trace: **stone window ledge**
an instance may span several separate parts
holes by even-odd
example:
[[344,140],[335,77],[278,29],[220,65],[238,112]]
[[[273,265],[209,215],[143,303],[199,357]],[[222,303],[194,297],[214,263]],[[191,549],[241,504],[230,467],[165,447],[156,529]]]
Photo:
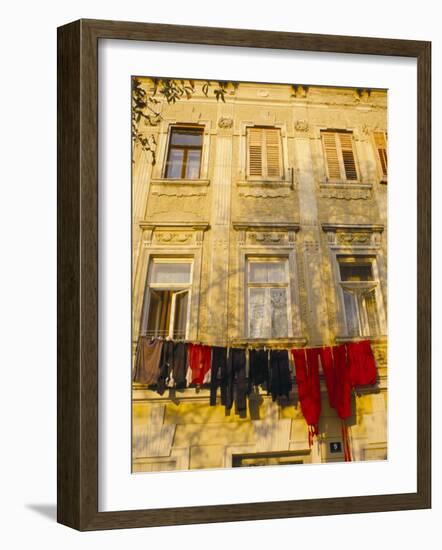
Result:
[[387,335],[365,336],[357,336],[339,335],[334,338],[337,344],[341,343],[356,342],[362,340],[370,340],[374,344],[387,344]]
[[211,183],[209,179],[186,179],[178,178],[176,179],[166,178],[151,179],[151,185],[175,185],[198,186],[207,186]]
[[294,186],[293,181],[286,179],[277,180],[269,179],[248,179],[246,180],[242,179],[236,181],[237,187],[251,187],[258,186],[256,187],[266,186],[270,188],[275,188],[282,187],[293,188]]
[[348,199],[367,199],[371,197],[372,189],[373,187],[371,183],[349,182],[322,182],[319,184],[320,196],[324,198]]

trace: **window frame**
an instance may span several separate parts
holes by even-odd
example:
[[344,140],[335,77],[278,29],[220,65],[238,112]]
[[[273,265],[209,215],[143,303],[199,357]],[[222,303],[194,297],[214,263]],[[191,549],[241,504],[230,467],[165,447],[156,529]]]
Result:
[[[373,146],[375,150],[376,162],[377,164],[379,177],[381,182],[386,183],[388,179],[388,132],[385,130],[374,130],[372,136]],[[384,172],[382,161],[379,153],[379,149],[376,143],[376,134],[382,134],[385,144],[384,151],[385,149],[385,159],[386,171]]]
[[[163,172],[163,179],[170,181],[197,181],[201,179],[204,156],[203,158],[204,148],[205,126],[200,124],[184,123],[177,124],[171,124],[168,129],[167,142],[165,152]],[[190,146],[172,145],[172,135],[175,130],[184,130],[193,131],[198,130],[201,135],[201,146]],[[172,148],[173,149],[185,150],[181,167],[181,173],[180,177],[168,177],[168,171],[169,161]],[[194,178],[190,178],[186,176],[187,168],[187,158],[189,150],[196,150],[200,151],[199,167],[198,172],[198,177]]]
[[[246,125],[246,154],[245,158],[246,162],[245,169],[246,180],[252,182],[266,181],[271,182],[279,182],[284,181],[285,177],[284,164],[284,150],[282,130],[280,126],[252,125]],[[261,149],[261,157],[262,175],[254,175],[250,174],[250,131],[254,129],[267,130],[274,130],[278,133],[279,151],[279,176],[268,176],[267,157],[267,139],[266,142],[266,147]],[[264,174],[264,165],[266,169]]]
[[[336,266],[340,298],[343,315],[344,323],[346,330],[346,335],[353,338],[377,338],[383,335],[383,320],[381,315],[382,299],[380,292],[380,279],[375,255],[369,254],[336,254]],[[350,281],[342,280],[340,267],[342,263],[355,264],[370,264],[372,272],[372,280],[362,281]],[[364,294],[373,292],[375,297],[375,310],[378,333],[371,334],[370,324],[366,307],[361,307],[360,301]],[[346,290],[348,294],[353,294],[353,303],[356,310],[358,326],[358,334],[351,334],[350,330],[345,298]],[[363,292],[364,290],[369,292]]]
[[[361,177],[354,139],[354,130],[331,128],[321,128],[320,131],[321,144],[326,177],[326,182],[333,183],[343,183],[351,185],[361,183]],[[350,134],[353,158],[356,174],[356,179],[347,179],[342,149],[341,141],[335,137],[339,134]],[[329,172],[328,157],[324,140],[324,134],[334,134],[335,138],[335,143],[339,166],[340,174],[340,178],[331,177]]]
[[[289,260],[288,256],[257,256],[251,255],[246,257],[245,282],[245,295],[244,299],[245,311],[245,320],[246,338],[259,340],[263,339],[268,340],[285,339],[293,337],[293,325],[291,317],[292,304],[291,303],[291,290],[289,264]],[[270,292],[270,289],[278,288],[284,288],[286,292],[287,335],[283,336],[260,336],[252,337],[250,327],[250,315],[249,311],[250,299],[250,288],[262,288],[269,289],[266,293],[266,303],[265,307],[267,316],[271,315],[271,302],[267,296]],[[281,283],[262,283],[250,281],[250,263],[284,263],[285,269],[285,282]]]
[[[152,257],[149,263],[146,276],[145,297],[145,305],[143,308],[140,335],[146,335],[147,331],[151,301],[151,291],[169,291],[173,293],[172,298],[169,325],[167,335],[161,335],[166,338],[173,338],[176,306],[176,299],[177,295],[187,292],[188,296],[186,319],[186,325],[184,339],[188,339],[190,327],[190,322],[194,265],[194,258],[172,257]],[[190,264],[189,282],[185,283],[154,283],[150,282],[150,275],[154,264],[178,264],[183,263]]]

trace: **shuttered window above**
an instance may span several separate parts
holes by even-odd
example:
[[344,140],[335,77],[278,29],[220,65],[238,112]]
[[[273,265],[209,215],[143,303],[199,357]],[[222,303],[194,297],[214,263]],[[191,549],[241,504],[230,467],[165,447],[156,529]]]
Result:
[[358,175],[353,146],[353,133],[345,131],[322,131],[321,133],[326,163],[328,179],[333,181],[358,181]]
[[282,173],[281,135],[279,129],[275,128],[252,127],[248,129],[247,141],[248,145],[248,177],[256,179],[282,179]]
[[387,148],[387,144],[386,133],[380,131],[376,131],[378,132],[374,132],[374,137],[375,145],[377,152],[382,175],[385,179],[387,177],[388,165]]

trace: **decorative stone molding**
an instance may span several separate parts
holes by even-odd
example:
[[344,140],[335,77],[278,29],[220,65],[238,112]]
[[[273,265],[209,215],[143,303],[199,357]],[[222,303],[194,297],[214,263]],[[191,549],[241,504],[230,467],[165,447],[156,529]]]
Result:
[[196,180],[178,179],[151,179],[151,191],[152,195],[159,196],[180,197],[203,196],[207,194],[210,181],[203,179]]
[[294,97],[298,99],[304,99],[307,97],[308,89],[309,91],[309,86],[297,84],[293,84],[292,86],[293,92],[292,97]]
[[251,244],[280,244],[286,241],[287,235],[280,233],[272,232],[268,233],[260,232],[255,232],[257,233],[252,232],[247,235],[248,239]]
[[307,121],[308,120],[302,119],[300,120],[295,121],[294,128],[296,132],[302,132],[300,133],[308,132],[309,128],[309,125]]
[[233,127],[233,118],[221,117],[218,122],[219,129],[220,128],[225,129],[229,129]]
[[372,184],[343,183],[322,183],[320,186],[320,196],[323,198],[329,198],[341,200],[366,200],[371,198],[372,190]]
[[323,230],[327,235],[327,241],[330,247],[344,247],[379,248],[381,243],[381,234],[384,229],[384,225],[374,224],[328,224],[326,223],[321,225]]
[[164,244],[187,244],[193,240],[194,234],[192,233],[172,232],[164,231],[159,232],[155,232],[155,241]]
[[371,94],[371,89],[367,88],[357,88],[355,91],[355,98],[358,102],[362,102],[366,103],[369,101]]
[[290,175],[290,179],[278,180],[279,181],[269,180],[241,180],[237,181],[238,193],[240,197],[269,198],[276,198],[280,197],[285,198],[289,196],[291,191],[294,189],[294,173],[292,169]]
[[238,240],[240,246],[246,245],[257,246],[281,246],[294,248],[296,239],[296,232],[299,231],[300,225],[297,223],[273,222],[263,222],[259,223],[255,222],[232,222],[233,228],[238,231]]
[[209,229],[209,222],[204,222],[141,222],[139,225],[143,232],[143,246],[148,249],[152,244],[164,246],[171,245],[175,246],[184,245],[194,245],[201,246],[205,230]]

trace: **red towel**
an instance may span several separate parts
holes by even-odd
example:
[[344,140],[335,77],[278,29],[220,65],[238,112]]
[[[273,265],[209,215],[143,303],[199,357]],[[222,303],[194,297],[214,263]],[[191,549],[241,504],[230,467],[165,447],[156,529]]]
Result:
[[203,384],[204,378],[211,368],[211,347],[209,346],[197,344],[189,344],[188,355],[189,366],[192,372],[192,378],[191,383],[200,385]]
[[352,387],[366,385],[372,385],[376,383],[377,375],[376,363],[373,354],[369,340],[366,340],[347,344],[347,352],[351,375],[351,381]]
[[305,419],[309,427],[309,444],[311,447],[314,436],[319,434],[319,421],[321,409],[321,401],[318,358],[319,349],[293,349],[291,351],[295,365],[296,375],[296,379],[298,386],[298,393],[302,411]]
[[320,349],[320,354],[321,362],[328,394],[329,401],[330,407],[335,408],[335,398],[334,394],[335,390],[335,369],[334,367],[332,351],[330,347],[325,347]]

